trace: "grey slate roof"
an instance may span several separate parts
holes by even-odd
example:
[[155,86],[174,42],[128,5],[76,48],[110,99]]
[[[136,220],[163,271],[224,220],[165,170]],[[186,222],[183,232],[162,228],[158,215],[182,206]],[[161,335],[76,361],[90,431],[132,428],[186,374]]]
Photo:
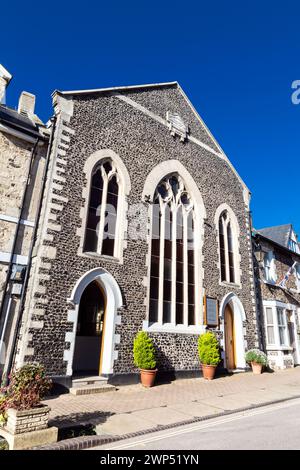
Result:
[[27,116],[22,114],[15,110],[4,105],[0,105],[0,123],[10,126],[18,130],[34,136],[39,136],[39,130],[38,125],[34,122]]
[[292,229],[293,231],[292,224],[285,224],[287,225],[282,225],[264,228],[262,229],[258,229],[257,232],[267,238],[288,249],[289,249],[289,240]]

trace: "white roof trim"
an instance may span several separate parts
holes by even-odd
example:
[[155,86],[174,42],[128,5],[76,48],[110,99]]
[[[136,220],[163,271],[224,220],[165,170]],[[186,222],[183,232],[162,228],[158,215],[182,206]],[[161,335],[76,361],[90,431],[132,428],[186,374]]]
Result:
[[58,93],[66,95],[79,94],[85,94],[99,92],[104,92],[128,90],[144,88],[152,88],[166,86],[170,86],[175,85],[179,86],[178,81],[173,81],[175,82],[166,82],[149,84],[137,85],[124,86],[114,87],[103,88],[93,89],[77,90],[65,91],[55,90],[53,94]]

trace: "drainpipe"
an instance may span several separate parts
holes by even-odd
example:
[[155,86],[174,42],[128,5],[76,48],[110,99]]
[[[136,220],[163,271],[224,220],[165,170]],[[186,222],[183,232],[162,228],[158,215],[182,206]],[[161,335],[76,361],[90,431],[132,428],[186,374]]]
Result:
[[0,359],[2,356],[2,352],[4,345],[4,339],[6,330],[6,326],[8,321],[9,315],[12,299],[12,295],[10,295],[7,306],[6,311],[4,323],[2,328],[2,332],[0,340]]
[[31,154],[29,166],[26,179],[26,184],[23,193],[21,202],[21,206],[17,223],[14,235],[9,262],[8,268],[5,281],[1,300],[0,311],[0,323],[3,315],[4,304],[8,286],[12,270],[14,254],[17,242],[24,206],[31,174],[32,166],[35,154],[35,151],[39,141],[39,136],[36,140],[31,152]]
[[54,137],[55,126],[56,122],[56,116],[51,117],[52,125],[51,133],[50,137],[45,166],[42,179],[42,184],[36,216],[34,226],[34,231],[32,239],[28,256],[28,262],[25,274],[21,296],[17,316],[16,325],[14,330],[13,337],[12,346],[10,350],[9,359],[7,365],[5,369],[6,374],[6,382],[11,371],[16,351],[17,339],[21,321],[25,300],[27,287],[31,268],[32,264],[32,255],[35,244],[37,238],[37,234],[43,201],[50,158],[51,151]]

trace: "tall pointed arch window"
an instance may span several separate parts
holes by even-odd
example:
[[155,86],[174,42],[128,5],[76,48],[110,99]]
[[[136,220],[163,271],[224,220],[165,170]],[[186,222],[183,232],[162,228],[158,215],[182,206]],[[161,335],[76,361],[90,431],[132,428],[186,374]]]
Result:
[[195,255],[194,236],[195,218],[193,201],[185,186],[183,180],[177,175],[172,175],[163,179],[158,185],[156,189],[153,203],[152,222],[151,258],[150,281],[150,291],[149,322],[152,323],[191,326],[196,324],[195,305]]
[[104,255],[111,256],[116,256],[116,243],[118,227],[119,185],[119,179],[117,169],[111,160],[107,159],[98,163],[94,168],[91,177],[91,181],[89,201],[84,247],[84,252],[93,252]]
[[219,220],[219,239],[220,261],[221,281],[232,283],[236,283],[237,279],[236,270],[236,246],[237,242],[234,235],[232,224],[229,214],[227,210],[226,210],[221,213]]

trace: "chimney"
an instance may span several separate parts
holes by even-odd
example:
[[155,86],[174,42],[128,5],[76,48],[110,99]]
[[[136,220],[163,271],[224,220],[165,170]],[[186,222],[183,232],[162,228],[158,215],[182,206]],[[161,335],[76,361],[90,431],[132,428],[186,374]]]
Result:
[[23,91],[20,96],[18,106],[18,113],[28,115],[29,117],[34,115],[35,104],[36,96],[28,92]]
[[12,76],[0,63],[0,104],[5,104],[6,102],[6,89],[8,85],[12,78]]

